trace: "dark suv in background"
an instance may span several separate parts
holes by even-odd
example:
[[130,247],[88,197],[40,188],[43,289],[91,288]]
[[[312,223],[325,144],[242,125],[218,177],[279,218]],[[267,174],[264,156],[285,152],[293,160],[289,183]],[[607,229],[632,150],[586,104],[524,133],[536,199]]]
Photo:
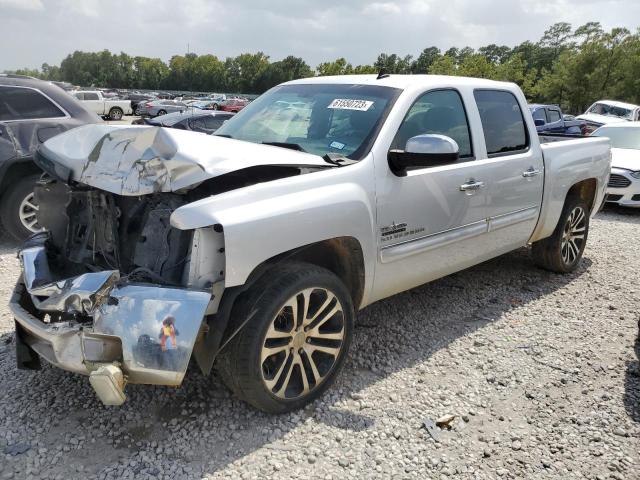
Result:
[[0,218],[4,230],[20,241],[39,229],[36,219],[35,213],[38,208],[33,199],[33,185],[42,173],[32,160],[36,149],[43,142],[60,133],[84,124],[103,122],[96,114],[89,111],[79,102],[61,88],[51,83],[25,76],[0,74]]

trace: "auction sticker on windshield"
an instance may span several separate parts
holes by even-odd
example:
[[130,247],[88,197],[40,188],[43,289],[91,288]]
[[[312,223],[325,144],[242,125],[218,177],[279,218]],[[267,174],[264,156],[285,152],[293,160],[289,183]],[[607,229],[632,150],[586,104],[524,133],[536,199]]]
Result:
[[365,100],[353,99],[334,99],[328,106],[327,108],[366,111],[372,106],[374,102]]

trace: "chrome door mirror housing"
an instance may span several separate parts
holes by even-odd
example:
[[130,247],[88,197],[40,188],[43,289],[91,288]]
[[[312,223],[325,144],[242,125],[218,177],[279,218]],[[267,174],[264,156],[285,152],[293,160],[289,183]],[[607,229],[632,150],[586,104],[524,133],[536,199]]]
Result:
[[429,167],[448,164],[456,162],[459,157],[459,147],[456,141],[447,136],[438,134],[425,134],[412,137],[407,140],[404,150],[390,150],[388,156],[389,165],[392,171],[397,175],[401,176],[405,175],[408,168],[412,168]]

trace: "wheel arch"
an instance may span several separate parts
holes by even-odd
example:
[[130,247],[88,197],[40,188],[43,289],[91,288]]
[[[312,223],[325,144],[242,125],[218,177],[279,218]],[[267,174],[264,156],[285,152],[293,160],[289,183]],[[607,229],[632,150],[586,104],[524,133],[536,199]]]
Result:
[[208,316],[206,320],[207,327],[205,336],[195,346],[194,355],[202,371],[205,375],[210,373],[216,356],[233,337],[244,327],[244,323],[233,315],[234,309],[243,299],[244,294],[260,279],[269,274],[272,269],[283,263],[301,262],[323,267],[335,274],[345,285],[350,293],[355,309],[358,310],[364,296],[365,286],[365,261],[361,244],[356,238],[347,236],[333,238],[317,242],[275,255],[254,268],[243,285],[224,289],[216,314]]
[[584,200],[589,207],[589,211],[592,212],[595,205],[595,201],[597,189],[597,180],[594,178],[589,178],[584,180],[583,180],[576,183],[569,189],[565,198],[565,203],[571,197],[575,196]]
[[8,191],[10,186],[15,183],[16,180],[25,176],[35,174],[42,173],[42,171],[33,161],[32,157],[24,157],[19,159],[16,159],[7,165],[2,171],[0,182],[0,198],[5,196]]
[[[538,224],[529,241],[531,243],[541,240],[548,237],[552,234],[560,220],[562,210],[568,199],[576,197],[582,198],[588,205],[591,215],[599,206],[596,202],[599,190],[602,186],[598,184],[598,180],[592,176],[572,183],[566,191],[565,195],[549,195],[545,184],[545,198],[543,202]],[[567,188],[566,186],[556,185],[562,189]],[[553,199],[547,199],[547,194]]]

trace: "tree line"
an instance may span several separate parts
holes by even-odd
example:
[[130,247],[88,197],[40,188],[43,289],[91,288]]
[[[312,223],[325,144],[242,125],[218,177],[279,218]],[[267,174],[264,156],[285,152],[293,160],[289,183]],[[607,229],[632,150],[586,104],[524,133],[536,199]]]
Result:
[[478,77],[515,82],[522,88],[529,101],[558,104],[569,112],[581,112],[598,99],[610,98],[640,104],[640,27],[634,34],[624,27],[605,31],[599,22],[591,22],[574,29],[570,23],[560,22],[549,27],[537,42],[527,41],[513,47],[491,44],[477,49],[452,47],[445,51],[433,46],[424,49],[416,56],[381,53],[372,65],[353,65],[344,58],[322,63],[313,70],[302,58],[291,56],[273,62],[263,53],[246,53],[223,60],[212,54],[200,55],[193,53],[173,56],[167,64],[160,59],[111,53],[108,49],[101,52],[76,51],[65,58],[59,66],[42,65],[41,69],[24,69],[13,72],[50,80],[66,81],[76,85],[118,88],[184,90],[218,92],[261,93],[281,82],[316,75],[335,75],[385,72],[391,74],[439,74]]

